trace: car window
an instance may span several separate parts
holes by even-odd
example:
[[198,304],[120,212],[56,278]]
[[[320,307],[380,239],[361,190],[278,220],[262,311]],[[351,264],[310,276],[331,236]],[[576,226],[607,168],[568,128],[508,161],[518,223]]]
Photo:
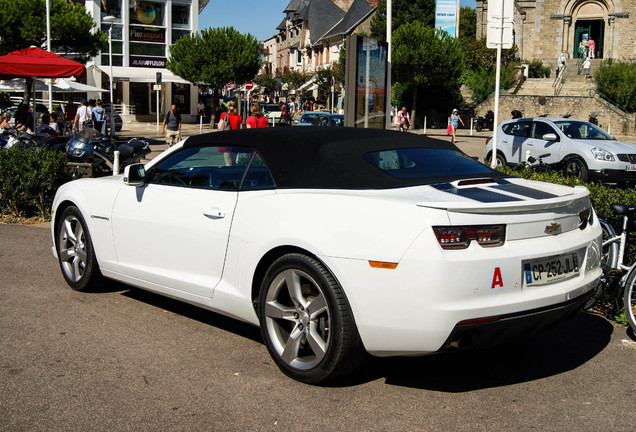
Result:
[[[246,169],[257,155],[253,150],[244,147],[224,146],[204,146],[187,148],[173,154],[153,167],[149,174],[149,183],[195,188],[223,190],[238,190],[243,180]],[[249,182],[249,189],[255,189],[267,187],[272,187],[273,183],[267,169],[262,162],[257,163],[259,169],[252,172]]]
[[502,128],[505,134],[514,136],[523,137],[530,137],[531,128],[532,122],[530,121],[519,121],[503,124]]
[[558,136],[553,128],[548,124],[544,122],[538,121],[533,122],[532,138],[541,139],[543,140],[543,135],[552,133]]
[[453,176],[479,175],[492,173],[491,169],[460,152],[450,149],[428,148],[406,148],[364,153],[365,160],[391,177],[403,179],[428,179]]
[[305,123],[310,123],[319,116],[317,115],[319,114],[315,114],[311,113],[313,114],[303,114],[301,118],[300,122]]
[[615,139],[597,126],[587,122],[572,120],[560,120],[554,122],[563,132],[567,137],[574,139],[601,140],[613,140]]

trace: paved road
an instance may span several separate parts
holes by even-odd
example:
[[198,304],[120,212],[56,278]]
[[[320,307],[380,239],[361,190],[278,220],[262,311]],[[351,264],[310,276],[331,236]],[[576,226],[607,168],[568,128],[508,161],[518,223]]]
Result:
[[113,284],[100,293],[78,293],[67,287],[51,254],[48,228],[0,225],[0,272],[2,279],[0,294],[0,431],[43,431],[66,430],[99,431],[131,430],[236,431],[354,431],[447,430],[457,431],[534,430],[561,431],[636,431],[636,346],[622,328],[616,328],[601,317],[584,313],[557,329],[503,349],[416,358],[370,360],[354,377],[325,388],[296,383],[280,373],[266,352],[257,329],[219,315],[123,285]]

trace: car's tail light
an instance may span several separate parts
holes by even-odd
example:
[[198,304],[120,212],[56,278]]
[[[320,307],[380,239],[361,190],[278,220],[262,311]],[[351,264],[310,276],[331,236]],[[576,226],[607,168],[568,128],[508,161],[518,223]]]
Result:
[[506,225],[489,225],[487,226],[441,226],[433,227],[434,232],[441,247],[445,249],[463,249],[468,247],[472,241],[476,241],[480,246],[487,247],[494,247],[504,245]]
[[486,143],[484,144],[488,145],[488,144],[492,138],[492,136],[490,136],[486,138]]

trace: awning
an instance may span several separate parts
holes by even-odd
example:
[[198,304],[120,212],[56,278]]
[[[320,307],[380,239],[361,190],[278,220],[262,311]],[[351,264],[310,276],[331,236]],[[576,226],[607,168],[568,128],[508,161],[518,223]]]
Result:
[[[23,92],[25,89],[25,78],[16,78],[16,79],[4,81],[0,82],[0,92]],[[48,92],[49,89],[48,84],[38,79],[34,79],[36,92]],[[65,91],[57,86],[58,85],[53,85],[53,92],[60,92]]]
[[[162,82],[170,82],[186,84],[192,84],[166,69],[152,68],[142,68],[113,66],[113,81],[123,81],[149,83],[153,83],[156,82],[156,72],[162,72]],[[98,68],[107,75],[110,75],[110,66],[99,66]]]
[[108,90],[93,86],[85,84],[79,83],[75,81],[67,79],[58,79],[55,85],[63,90],[60,91],[67,92],[108,92]]
[[315,78],[317,77],[312,77],[311,79],[302,85],[296,90],[300,91],[304,91],[306,88],[315,83]]

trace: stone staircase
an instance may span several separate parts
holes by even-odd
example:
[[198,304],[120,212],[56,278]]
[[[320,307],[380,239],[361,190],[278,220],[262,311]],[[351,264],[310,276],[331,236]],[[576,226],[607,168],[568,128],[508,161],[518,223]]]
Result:
[[[592,79],[585,83],[584,74],[577,74],[577,59],[570,59],[564,73],[564,80],[563,85],[558,95],[561,96],[590,96],[589,88],[596,88]],[[530,78],[526,80],[516,94],[520,95],[535,96],[554,96],[554,85],[556,65],[550,67],[554,72],[550,78]],[[591,62],[591,76],[600,64],[601,59],[593,59]]]

